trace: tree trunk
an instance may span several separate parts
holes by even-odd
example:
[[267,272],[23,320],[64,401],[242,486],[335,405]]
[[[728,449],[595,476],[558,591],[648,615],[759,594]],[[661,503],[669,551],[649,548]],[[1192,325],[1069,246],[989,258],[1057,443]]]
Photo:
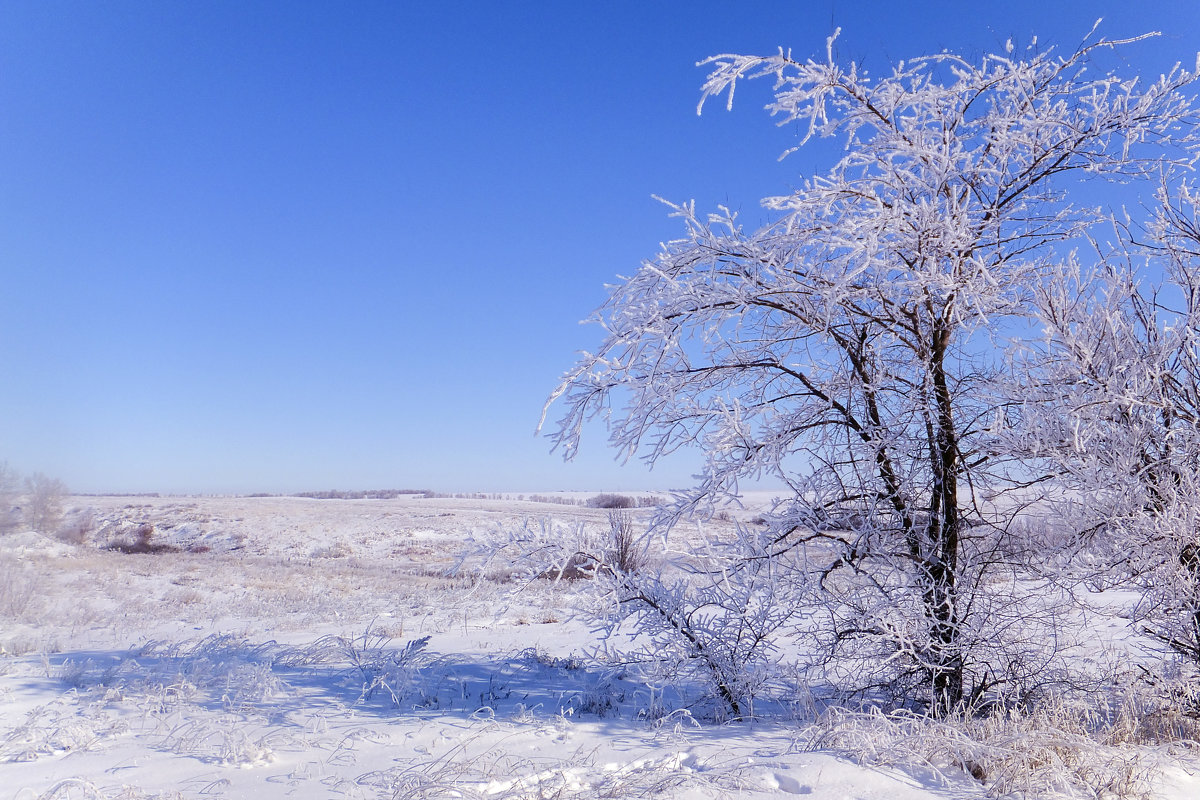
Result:
[[928,523],[927,552],[919,574],[926,583],[923,594],[927,621],[930,627],[930,680],[934,713],[942,716],[960,707],[964,694],[964,664],[960,645],[960,622],[957,603],[957,570],[960,542],[960,523],[957,480],[959,468],[959,446],[953,414],[953,403],[944,364],[951,329],[940,324],[935,327],[930,358],[930,373],[935,407],[931,445],[931,464],[933,479]]

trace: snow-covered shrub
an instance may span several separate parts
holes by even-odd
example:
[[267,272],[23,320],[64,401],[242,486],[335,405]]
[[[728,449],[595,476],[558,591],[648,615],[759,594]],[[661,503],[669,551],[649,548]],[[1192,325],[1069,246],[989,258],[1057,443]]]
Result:
[[728,543],[702,539],[685,551],[650,551],[650,532],[634,533],[632,517],[612,516],[607,530],[548,519],[525,521],[519,529],[495,530],[476,539],[471,554],[484,557],[484,571],[497,559],[504,559],[528,579],[565,579],[583,563],[591,580],[580,588],[579,608],[604,628],[605,663],[624,665],[630,675],[648,684],[715,700],[721,717],[741,718],[752,713],[754,696],[774,683],[778,658],[777,638],[801,608],[794,597],[784,596],[794,590],[777,559],[752,557],[762,547],[761,532],[743,529]]
[[1157,718],[1162,706],[1150,706],[1135,694],[1117,695],[1111,704],[1050,698],[1027,712],[1012,710],[983,715],[955,715],[939,720],[906,712],[854,711],[839,707],[829,708],[805,734],[811,749],[833,749],[866,764],[925,766],[944,773],[962,770],[986,786],[989,797],[1046,797],[1051,791],[1065,796],[1148,800],[1156,796],[1156,780],[1166,755],[1161,749],[1145,746],[1187,742],[1195,737],[1198,728],[1194,719],[1183,725],[1178,717],[1171,722]]
[[618,573],[631,574],[639,572],[647,566],[647,560],[644,548],[641,544],[634,528],[634,518],[626,511],[618,510],[609,512],[608,518],[611,534],[610,550],[604,558]]
[[419,655],[428,644],[430,637],[426,636],[411,640],[399,648],[391,647],[393,637],[384,631],[369,626],[363,633],[355,637],[335,637],[334,641],[357,674],[361,682],[361,699],[368,702],[378,693],[385,695],[393,707],[399,707],[412,690],[414,681],[421,667]]
[[[0,554],[0,620],[36,620],[41,614],[45,604],[44,591],[45,587],[32,566],[20,562],[9,554]],[[4,649],[0,642],[0,652]]]
[[160,542],[155,540],[155,526],[149,522],[141,523],[121,526],[119,534],[110,539],[107,549],[129,554],[158,554],[179,552],[179,548],[173,545]]
[[337,541],[330,544],[327,544],[316,547],[310,553],[310,558],[321,559],[333,559],[346,558],[353,555],[353,550],[349,545],[342,541]]
[[96,518],[94,510],[89,508],[74,509],[61,523],[56,533],[59,539],[70,544],[81,545],[85,544],[90,536],[96,528]]
[[586,504],[589,508],[606,509],[626,509],[635,508],[637,505],[635,498],[623,495],[607,493],[601,493],[588,499]]
[[[710,553],[668,562],[666,570],[616,574],[611,580],[609,631],[604,642],[614,659],[626,663],[641,680],[653,685],[684,690],[689,686],[705,687],[704,693],[721,703],[720,715],[740,719],[753,714],[754,698],[773,687],[782,655],[779,642],[802,609],[779,563],[771,557],[730,558],[726,547],[710,546]],[[630,625],[639,634],[630,645],[617,645],[617,634]],[[740,548],[740,540],[729,547]]]

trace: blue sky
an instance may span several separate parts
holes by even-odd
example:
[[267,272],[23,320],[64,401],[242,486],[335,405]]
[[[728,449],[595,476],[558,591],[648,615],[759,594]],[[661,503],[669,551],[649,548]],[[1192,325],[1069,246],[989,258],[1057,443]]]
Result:
[[77,491],[243,492],[418,486],[450,491],[665,488],[684,485],[698,462],[687,454],[653,469],[616,463],[598,428],[569,465],[533,434],[545,398],[579,351],[597,342],[598,329],[577,324],[604,300],[604,284],[632,271],[679,230],[651,195],[741,209],[748,223],[762,218],[757,198],[785,191],[830,152],[827,146],[776,162],[799,132],[775,127],[763,111],[768,84],[741,89],[733,113],[716,104],[697,117],[702,57],[722,52],[819,54],[834,26],[843,28],[837,52],[878,71],[894,60],[947,49],[978,56],[1009,39],[1074,46],[1100,15],[1109,38],[1162,30],[1165,36],[1121,51],[1130,71],[1153,76],[1200,50],[1200,4],[1180,2],[681,2],[386,2],[69,2],[4,0],[0,16],[0,461],[61,477]]

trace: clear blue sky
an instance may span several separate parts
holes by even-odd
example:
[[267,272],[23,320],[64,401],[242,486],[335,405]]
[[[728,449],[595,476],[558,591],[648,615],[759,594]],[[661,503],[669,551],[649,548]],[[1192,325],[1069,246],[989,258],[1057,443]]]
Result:
[[860,2],[816,0],[781,2],[72,2],[1,0],[0,16],[0,458],[19,470],[57,475],[78,491],[245,492],[328,488],[427,487],[444,490],[650,489],[684,485],[697,463],[686,456],[648,472],[637,464],[618,466],[598,429],[568,466],[533,433],[544,399],[579,351],[597,342],[598,328],[577,324],[605,299],[604,287],[680,232],[650,195],[741,208],[749,223],[762,218],[757,198],[783,191],[820,160],[821,151],[776,162],[798,131],[774,126],[762,110],[769,86],[745,87],[732,114],[716,103],[697,118],[702,57],[723,52],[820,54],[834,25],[844,28],[837,52],[879,71],[893,60],[949,49],[973,55],[1002,47],[1007,38],[1074,47],[1099,15],[1109,38],[1162,29],[1164,37],[1123,51],[1131,70],[1153,76],[1200,50],[1200,4],[1175,0],[1140,2]]

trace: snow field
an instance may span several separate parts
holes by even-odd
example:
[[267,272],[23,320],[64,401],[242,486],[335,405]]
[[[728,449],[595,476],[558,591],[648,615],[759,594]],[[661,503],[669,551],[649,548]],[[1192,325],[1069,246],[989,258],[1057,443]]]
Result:
[[[1193,798],[1198,787],[1179,748],[1110,741],[1099,760],[1078,755],[1100,745],[1057,720],[1005,726],[967,721],[960,725],[804,708],[751,723],[715,725],[680,687],[648,685],[606,656],[589,621],[575,613],[579,583],[540,581],[518,587],[499,564],[478,573],[447,574],[473,533],[544,514],[606,526],[604,511],[524,502],[404,497],[386,501],[279,498],[73,498],[75,506],[93,508],[96,523],[86,544],[72,546],[31,532],[0,537],[0,798],[404,798],[762,798],[811,797],[817,800],[923,800],[996,796],[1085,796],[1061,776],[1105,769],[1092,783],[1109,786],[1114,798],[1133,792],[1168,798]],[[129,553],[103,549],[149,523],[160,552]],[[1029,793],[1031,780],[1046,793]]]

